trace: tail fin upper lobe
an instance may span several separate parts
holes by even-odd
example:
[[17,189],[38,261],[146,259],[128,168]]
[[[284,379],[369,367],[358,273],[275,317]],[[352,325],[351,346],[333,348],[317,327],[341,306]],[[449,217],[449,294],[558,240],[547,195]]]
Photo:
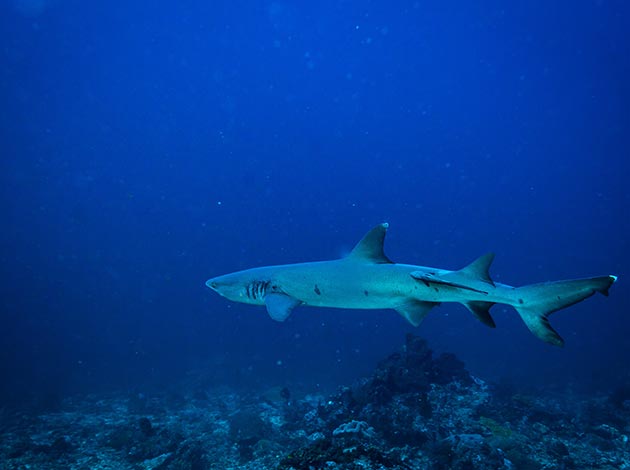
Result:
[[577,303],[599,292],[607,296],[608,290],[617,278],[613,275],[592,278],[560,281],[528,285],[516,289],[517,300],[514,306],[531,332],[539,338],[544,341],[557,346],[562,346],[565,342],[549,324],[548,317],[551,313]]

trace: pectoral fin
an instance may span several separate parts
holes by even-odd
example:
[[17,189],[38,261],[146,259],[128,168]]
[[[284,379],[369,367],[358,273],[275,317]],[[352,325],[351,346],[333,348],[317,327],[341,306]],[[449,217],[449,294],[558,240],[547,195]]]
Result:
[[270,317],[274,320],[281,322],[285,321],[289,316],[295,307],[301,304],[302,302],[285,294],[279,293],[270,293],[265,296],[265,304]]
[[395,310],[406,319],[415,327],[419,326],[430,310],[434,307],[440,304],[436,302],[419,301],[411,299],[395,308]]

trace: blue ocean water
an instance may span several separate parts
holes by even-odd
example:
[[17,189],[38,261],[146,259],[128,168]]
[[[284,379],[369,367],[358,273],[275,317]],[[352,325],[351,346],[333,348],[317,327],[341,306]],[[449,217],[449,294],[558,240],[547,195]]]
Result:
[[[254,388],[282,383],[305,389],[331,389],[371,371],[378,360],[398,348],[409,331],[420,335],[436,350],[455,352],[472,373],[485,379],[559,390],[610,390],[630,380],[628,265],[630,258],[630,153],[630,6],[624,1],[499,2],[349,1],[86,2],[75,0],[8,0],[0,3],[0,212],[0,394],[6,402],[44,391],[61,394],[160,387],[195,370],[210,370],[214,382]],[[262,308],[226,302],[203,285],[209,277],[256,266],[342,257],[374,224],[390,222],[385,251],[394,261],[456,270],[489,250],[498,254],[491,271],[494,279],[511,285],[614,273],[620,277],[609,298],[598,296],[553,315],[551,322],[567,342],[562,350],[533,338],[512,308],[494,307],[497,329],[487,329],[459,305],[437,307],[417,330],[392,311],[297,309],[285,324],[273,323]]]

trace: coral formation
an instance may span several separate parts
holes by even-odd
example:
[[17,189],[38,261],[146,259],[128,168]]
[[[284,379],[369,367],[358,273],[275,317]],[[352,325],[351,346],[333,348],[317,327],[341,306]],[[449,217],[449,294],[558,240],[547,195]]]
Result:
[[435,357],[424,340],[409,334],[403,348],[380,362],[371,375],[348,385],[329,396],[309,395],[299,397],[286,386],[275,387],[254,395],[196,385],[167,393],[72,397],[41,411],[35,416],[5,409],[0,434],[0,463],[2,468],[85,469],[181,470],[240,469],[316,470],[321,469],[460,469],[550,469],[555,468],[630,469],[630,408],[625,387],[612,392],[609,397],[571,398],[519,393],[515,387],[498,384],[492,387],[467,372],[463,363],[450,353]]

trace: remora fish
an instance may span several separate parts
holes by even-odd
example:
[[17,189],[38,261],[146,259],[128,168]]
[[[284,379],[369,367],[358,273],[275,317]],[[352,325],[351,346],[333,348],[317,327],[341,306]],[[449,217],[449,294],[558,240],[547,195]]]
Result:
[[377,226],[367,233],[347,257],[335,260],[253,268],[209,279],[205,285],[232,301],[256,305],[265,305],[271,318],[278,321],[285,321],[294,308],[301,305],[353,309],[394,309],[413,325],[418,326],[432,308],[444,302],[457,302],[466,306],[479,321],[493,329],[496,324],[488,311],[496,303],[513,306],[532,333],[542,340],[553,345],[562,346],[564,341],[549,324],[548,317],[551,313],[579,302],[599,292],[607,296],[608,290],[618,277],[611,275],[598,277],[550,282],[515,287],[493,282],[489,274],[489,268],[494,258],[494,253],[485,254],[464,268],[457,271],[394,263],[384,254],[383,246],[388,223]]

